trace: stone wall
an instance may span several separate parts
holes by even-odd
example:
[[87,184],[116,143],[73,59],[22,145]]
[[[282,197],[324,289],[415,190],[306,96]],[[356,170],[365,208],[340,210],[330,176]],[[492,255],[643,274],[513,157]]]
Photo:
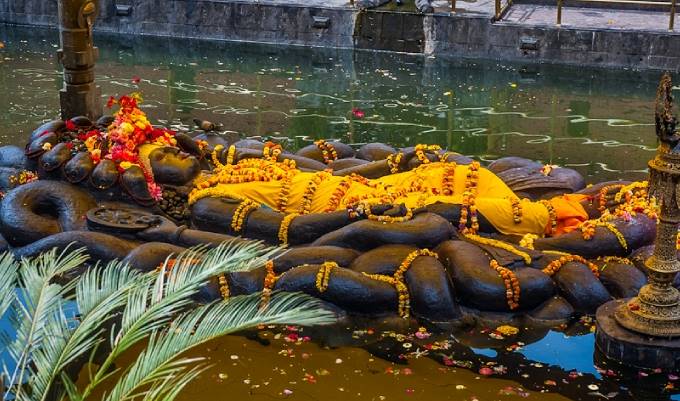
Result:
[[[602,28],[597,30],[547,27],[528,27],[507,23],[491,23],[488,17],[480,16],[438,14],[428,15],[374,11],[358,11],[352,8],[289,5],[218,0],[100,0],[101,10],[95,30],[124,34],[166,36],[344,48],[354,48],[419,53],[441,57],[484,58],[504,60],[643,69],[680,70],[680,34],[661,32],[632,32]],[[0,2],[0,23],[45,26],[55,26],[57,19],[56,0],[12,0]]]

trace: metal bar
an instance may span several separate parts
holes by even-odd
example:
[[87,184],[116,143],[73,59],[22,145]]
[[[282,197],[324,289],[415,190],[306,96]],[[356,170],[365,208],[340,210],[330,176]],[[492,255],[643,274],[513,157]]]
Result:
[[500,1],[502,0],[495,0],[495,14],[494,21],[498,21],[500,17],[501,10],[501,6]]
[[562,8],[563,0],[558,0],[557,3],[557,26],[561,26],[562,18]]
[[676,0],[672,0],[670,11],[669,30],[669,31],[673,31],[674,29],[674,23],[676,8]]
[[451,12],[454,13],[456,12],[456,0],[451,0]]

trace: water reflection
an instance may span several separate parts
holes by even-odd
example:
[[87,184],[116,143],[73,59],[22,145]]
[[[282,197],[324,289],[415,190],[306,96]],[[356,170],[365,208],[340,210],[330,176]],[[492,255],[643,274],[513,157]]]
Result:
[[[303,146],[314,138],[331,137],[358,144],[377,140],[404,146],[421,142],[436,143],[486,160],[508,155],[523,156],[556,164],[574,166],[593,181],[622,177],[641,178],[656,143],[652,128],[652,106],[658,74],[502,64],[323,49],[281,48],[267,46],[150,38],[109,37],[97,35],[101,54],[97,72],[105,97],[140,89],[146,98],[145,109],[153,120],[181,129],[189,129],[194,117],[223,123],[226,128],[246,135],[288,137],[290,146]],[[54,57],[57,40],[56,32],[0,27],[0,39],[7,44],[0,52],[0,88],[7,96],[0,97],[0,133],[2,142],[20,144],[38,121],[56,116],[58,108],[56,93],[61,84]],[[351,110],[360,109],[365,116],[359,119]],[[140,85],[132,84],[132,77],[141,77]]]

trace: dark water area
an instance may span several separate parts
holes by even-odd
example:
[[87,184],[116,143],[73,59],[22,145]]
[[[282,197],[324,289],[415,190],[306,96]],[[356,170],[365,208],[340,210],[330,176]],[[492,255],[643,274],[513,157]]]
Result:
[[[451,60],[360,51],[280,47],[241,43],[212,42],[165,38],[96,35],[96,43],[101,51],[96,74],[105,99],[139,89],[145,97],[144,109],[153,121],[181,129],[191,129],[193,117],[222,123],[225,128],[246,136],[287,137],[291,148],[302,146],[317,138],[335,138],[353,144],[380,141],[398,145],[435,142],[451,150],[489,160],[511,154],[578,169],[592,182],[621,178],[641,178],[656,145],[653,124],[653,103],[659,74],[628,71],[595,70],[535,65],[503,64],[487,61]],[[55,55],[59,39],[55,31],[0,26],[0,40],[6,45],[0,52],[0,108],[0,141],[21,144],[38,122],[58,116],[57,90],[62,86]],[[131,81],[136,77],[142,79],[138,85]]]
[[[442,59],[345,50],[273,47],[261,45],[97,35],[100,57],[96,72],[104,103],[109,96],[141,90],[145,100],[143,107],[151,121],[190,131],[193,118],[208,119],[245,136],[285,138],[289,148],[301,147],[318,138],[335,138],[354,144],[379,141],[397,145],[432,143],[487,161],[506,156],[520,156],[578,169],[591,182],[620,178],[641,179],[656,146],[653,123],[653,103],[659,74]],[[600,360],[595,349],[591,321],[584,319],[551,330],[518,324],[519,333],[497,338],[497,323],[415,336],[418,327],[384,328],[380,322],[318,329],[265,328],[237,336],[227,336],[195,350],[190,354],[207,357],[213,366],[183,392],[179,400],[427,400],[680,400],[675,389],[680,383],[674,374],[620,370]],[[61,79],[55,55],[59,43],[56,31],[0,26],[0,140],[0,144],[23,145],[30,132],[42,121],[57,118]]]

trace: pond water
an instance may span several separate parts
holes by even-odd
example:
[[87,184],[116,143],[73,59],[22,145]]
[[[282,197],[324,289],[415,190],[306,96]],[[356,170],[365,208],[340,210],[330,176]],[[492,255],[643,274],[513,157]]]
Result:
[[[592,182],[622,178],[641,179],[656,145],[653,123],[653,103],[659,74],[628,71],[590,70],[546,66],[502,64],[486,61],[450,60],[378,53],[149,38],[116,37],[97,34],[100,57],[97,72],[104,98],[139,90],[145,98],[144,109],[152,120],[183,130],[192,129],[192,118],[209,119],[245,136],[286,138],[289,148],[303,146],[318,138],[337,138],[352,144],[381,141],[397,145],[434,143],[487,161],[511,154],[578,169]],[[208,357],[214,365],[183,393],[181,400],[245,399],[346,400],[496,400],[533,398],[542,400],[675,399],[676,376],[623,371],[603,365],[595,354],[591,323],[586,319],[554,330],[520,327],[520,334],[503,339],[492,338],[494,325],[433,333],[429,338],[414,338],[415,327],[394,329],[375,322],[325,329],[266,328],[241,336],[229,336],[192,352]],[[57,31],[0,27],[0,144],[23,145],[29,133],[42,121],[57,117],[61,80],[55,58],[58,42]]]

